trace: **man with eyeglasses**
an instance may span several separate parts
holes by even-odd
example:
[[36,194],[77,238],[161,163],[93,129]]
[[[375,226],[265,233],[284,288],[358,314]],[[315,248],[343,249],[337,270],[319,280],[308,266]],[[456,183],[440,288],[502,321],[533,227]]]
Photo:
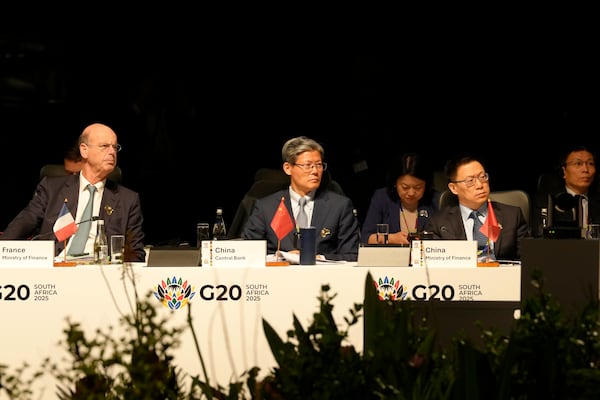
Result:
[[[458,199],[458,204],[444,207],[437,211],[426,223],[425,230],[433,233],[433,239],[442,240],[476,240],[473,229],[476,222],[473,218],[478,218],[480,223],[484,223],[488,215],[488,201],[490,194],[489,175],[486,171],[483,162],[478,158],[468,155],[462,155],[447,161],[445,168],[445,172],[449,181],[448,188]],[[493,201],[491,202],[498,224],[501,229],[497,241],[489,243],[491,252],[497,260],[520,260],[521,240],[529,235],[529,226],[520,208],[513,206]]]
[[[35,239],[44,240],[55,239],[53,227],[65,202],[69,211],[80,227],[86,223],[90,224],[89,233],[81,254],[93,255],[93,244],[96,233],[96,219],[104,219],[107,236],[123,234],[127,237],[125,261],[136,262],[145,262],[143,217],[138,193],[131,190],[108,178],[117,165],[117,154],[121,149],[121,145],[117,143],[117,134],[109,127],[100,123],[94,123],[85,128],[79,138],[79,151],[83,160],[81,172],[73,175],[46,177],[42,178],[37,187],[34,195],[27,206],[10,222],[0,237],[3,240],[16,240],[25,239],[33,235]],[[58,255],[66,250],[68,255],[74,236],[69,241],[65,250],[64,241],[56,242],[55,248]],[[88,221],[82,220],[83,211],[93,195],[91,217]]]
[[[534,223],[537,228],[536,232],[538,236],[543,236],[541,225],[541,208],[548,208],[548,196],[550,195],[553,201],[551,213],[552,225],[556,227],[562,225],[579,225],[584,236],[588,224],[600,224],[600,199],[596,179],[595,156],[591,149],[583,145],[578,144],[567,147],[560,159],[560,173],[556,175],[552,174],[544,174],[545,182],[538,182],[538,188],[535,201],[536,207],[534,214]],[[550,176],[557,180],[554,186],[548,181]]]
[[287,140],[282,149],[283,171],[291,178],[289,187],[257,200],[242,232],[242,238],[254,240],[267,240],[267,253],[274,254],[278,249],[278,237],[271,227],[271,223],[282,197],[290,215],[295,221],[296,228],[280,240],[280,250],[293,253],[299,253],[298,229],[308,227],[316,227],[316,252],[327,259],[334,260],[357,261],[359,240],[358,231],[358,222],[353,213],[353,204],[349,198],[330,190],[321,185],[327,165],[324,161],[324,149],[318,142],[305,136],[301,136]]

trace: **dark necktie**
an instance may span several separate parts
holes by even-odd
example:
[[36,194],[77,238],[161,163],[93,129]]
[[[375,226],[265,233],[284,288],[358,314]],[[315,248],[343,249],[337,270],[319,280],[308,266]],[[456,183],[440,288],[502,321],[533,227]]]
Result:
[[301,197],[299,200],[299,210],[298,215],[296,219],[297,225],[299,228],[303,228],[307,227],[308,223],[308,218],[306,213],[305,210],[306,201],[307,201],[305,197]]
[[82,215],[77,231],[74,237],[69,250],[69,255],[75,255],[82,254],[85,248],[86,243],[88,238],[90,229],[93,210],[93,206],[94,194],[96,187],[90,184],[86,188],[90,193],[90,197]]
[[473,240],[476,240],[478,243],[478,250],[482,250],[486,246],[488,238],[480,231],[481,226],[482,228],[482,223],[479,217],[479,213],[476,211],[472,211],[469,217],[474,220],[473,231]]
[[581,226],[583,227],[587,227],[590,222],[589,213],[589,203],[587,195],[580,195],[581,199]]

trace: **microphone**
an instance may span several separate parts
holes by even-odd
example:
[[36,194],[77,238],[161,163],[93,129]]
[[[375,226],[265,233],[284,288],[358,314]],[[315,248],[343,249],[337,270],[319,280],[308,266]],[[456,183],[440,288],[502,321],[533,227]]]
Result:
[[358,238],[359,244],[361,240],[361,229],[358,217],[358,210],[355,208],[353,208],[352,213],[357,222],[357,231],[356,233]]
[[[30,240],[37,240],[51,234],[54,234],[54,230],[51,231],[42,233],[41,233],[32,237]],[[75,224],[79,226],[81,224],[87,222],[91,222],[99,220],[101,218],[98,216],[94,216],[88,219],[84,220],[83,220]]]

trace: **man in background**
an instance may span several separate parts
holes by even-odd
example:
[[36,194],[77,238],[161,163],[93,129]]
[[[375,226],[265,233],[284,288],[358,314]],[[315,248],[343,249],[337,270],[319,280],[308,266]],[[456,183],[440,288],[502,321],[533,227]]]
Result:
[[66,149],[64,156],[63,161],[65,173],[68,175],[73,175],[77,174],[81,171],[83,164],[83,160],[79,151],[79,145],[78,143]]
[[[533,213],[536,236],[543,236],[541,217],[541,211],[544,207],[547,213],[552,214],[552,225],[556,226],[563,225],[579,225],[585,231],[589,224],[600,224],[600,195],[596,181],[595,153],[590,148],[584,145],[576,144],[567,147],[560,158],[560,169],[558,174],[554,173],[545,174],[543,181],[538,181],[538,189],[535,195],[535,209]],[[548,196],[553,199],[552,210],[548,210]],[[579,198],[581,202],[581,210],[578,210],[579,204]]]

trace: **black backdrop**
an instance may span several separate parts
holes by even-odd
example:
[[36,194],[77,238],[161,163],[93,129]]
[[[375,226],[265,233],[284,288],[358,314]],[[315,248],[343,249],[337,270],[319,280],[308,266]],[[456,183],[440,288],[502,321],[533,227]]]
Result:
[[[213,220],[216,207],[223,207],[226,221],[229,225],[240,201],[252,182],[254,173],[260,167],[281,168],[280,149],[286,139],[303,133],[323,143],[331,174],[353,200],[363,218],[372,191],[383,184],[387,160],[409,150],[428,154],[437,168],[455,151],[469,150],[483,153],[491,176],[492,190],[519,188],[532,192],[538,175],[552,168],[566,142],[590,142],[598,132],[597,110],[589,108],[564,111],[563,102],[548,102],[532,107],[532,100],[544,98],[562,88],[560,81],[539,75],[522,76],[519,72],[492,74],[490,69],[475,70],[456,63],[440,65],[437,58],[415,51],[408,54],[366,41],[308,41],[301,37],[258,45],[252,36],[239,38],[225,46],[214,46],[188,38],[175,39],[127,37],[112,40],[77,37],[51,40],[41,36],[0,36],[2,59],[0,124],[4,159],[0,229],[4,228],[32,196],[42,164],[60,163],[63,150],[90,122],[101,121],[114,128],[124,149],[119,155],[125,185],[141,193],[148,244],[194,240],[196,222]],[[356,171],[354,167],[364,160],[367,170]]]

